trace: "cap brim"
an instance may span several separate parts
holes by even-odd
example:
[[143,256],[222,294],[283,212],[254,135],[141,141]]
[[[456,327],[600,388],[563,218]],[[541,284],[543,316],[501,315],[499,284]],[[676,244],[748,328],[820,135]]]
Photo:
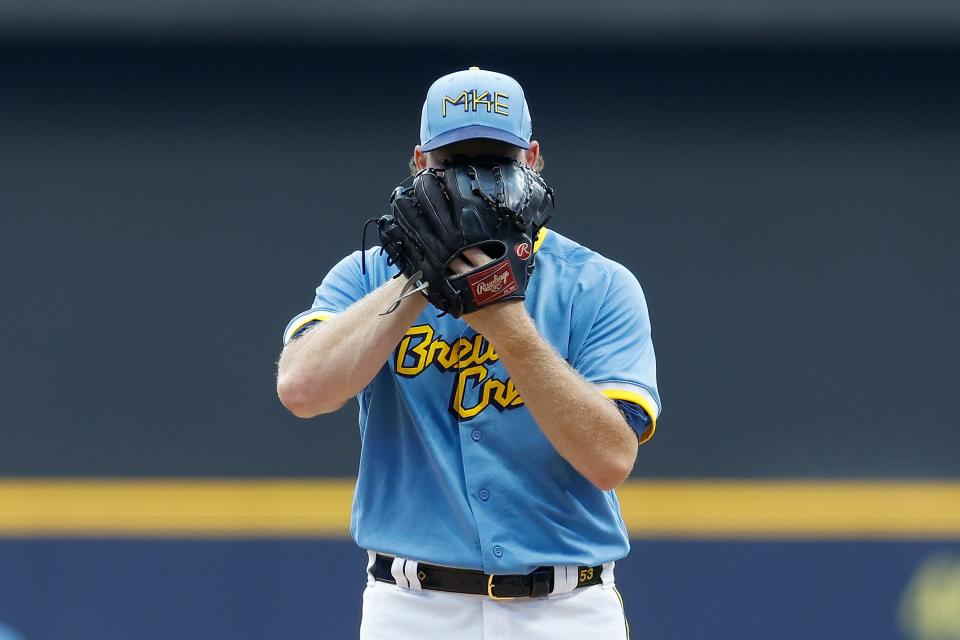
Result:
[[444,146],[468,140],[481,139],[487,139],[499,141],[524,149],[530,149],[530,143],[524,139],[497,128],[481,125],[469,125],[439,135],[421,145],[421,151],[427,152],[432,151]]

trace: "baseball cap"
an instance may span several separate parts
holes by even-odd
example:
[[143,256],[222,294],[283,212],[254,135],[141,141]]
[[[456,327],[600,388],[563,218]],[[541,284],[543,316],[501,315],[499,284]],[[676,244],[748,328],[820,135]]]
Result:
[[422,110],[420,133],[421,151],[430,151],[457,142],[474,139],[490,139],[504,142],[528,150],[532,132],[532,123],[522,87],[516,80],[506,75],[473,67],[465,71],[460,71],[443,76],[434,82],[429,89]]

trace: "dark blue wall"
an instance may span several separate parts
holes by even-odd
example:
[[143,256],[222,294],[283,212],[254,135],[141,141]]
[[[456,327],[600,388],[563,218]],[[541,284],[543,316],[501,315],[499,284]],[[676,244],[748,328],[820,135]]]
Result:
[[858,48],[675,48],[446,50],[432,56],[415,48],[95,45],[0,45],[0,378],[0,475],[352,475],[358,457],[354,407],[309,424],[290,418],[275,399],[272,374],[286,320],[309,305],[315,284],[340,256],[358,247],[362,220],[381,211],[416,142],[421,99],[432,78],[473,63],[510,72],[524,83],[546,159],[546,177],[559,193],[555,228],[633,268],[648,292],[666,410],[656,439],[640,453],[638,476],[957,476],[960,441],[956,364],[959,358],[957,177],[960,173],[960,95],[958,50]]
[[[205,640],[228,637],[234,640],[344,638],[357,637],[366,555],[347,541],[57,541],[0,541],[0,622],[20,631],[27,640],[95,639],[100,640]],[[624,598],[633,638],[697,638],[707,640],[739,640],[743,638],[773,638],[789,640],[869,638],[876,640],[904,638],[897,619],[909,585],[924,560],[947,552],[960,569],[960,545],[954,543],[782,542],[695,542],[635,541],[632,555],[617,564],[617,581]]]

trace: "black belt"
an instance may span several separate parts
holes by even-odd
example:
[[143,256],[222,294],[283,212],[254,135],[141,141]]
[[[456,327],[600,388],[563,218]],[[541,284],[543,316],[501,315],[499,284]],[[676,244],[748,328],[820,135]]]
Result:
[[[423,589],[466,594],[485,595],[493,599],[536,598],[546,597],[552,592],[554,585],[554,569],[550,566],[543,566],[526,575],[488,575],[481,571],[455,568],[421,563],[417,565],[417,576]],[[394,558],[377,553],[371,572],[375,580],[396,584],[391,570]],[[602,565],[593,567],[581,566],[577,569],[578,582],[575,588],[587,587],[601,583]]]

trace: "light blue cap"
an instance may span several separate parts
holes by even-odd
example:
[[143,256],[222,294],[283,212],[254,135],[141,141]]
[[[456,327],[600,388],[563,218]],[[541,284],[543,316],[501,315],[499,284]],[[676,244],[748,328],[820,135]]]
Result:
[[507,75],[472,67],[468,70],[456,72],[439,78],[431,85],[422,109],[420,133],[421,151],[429,151],[457,142],[473,139],[490,139],[502,141],[524,149],[529,149],[532,132],[532,122],[522,87],[517,81]]

